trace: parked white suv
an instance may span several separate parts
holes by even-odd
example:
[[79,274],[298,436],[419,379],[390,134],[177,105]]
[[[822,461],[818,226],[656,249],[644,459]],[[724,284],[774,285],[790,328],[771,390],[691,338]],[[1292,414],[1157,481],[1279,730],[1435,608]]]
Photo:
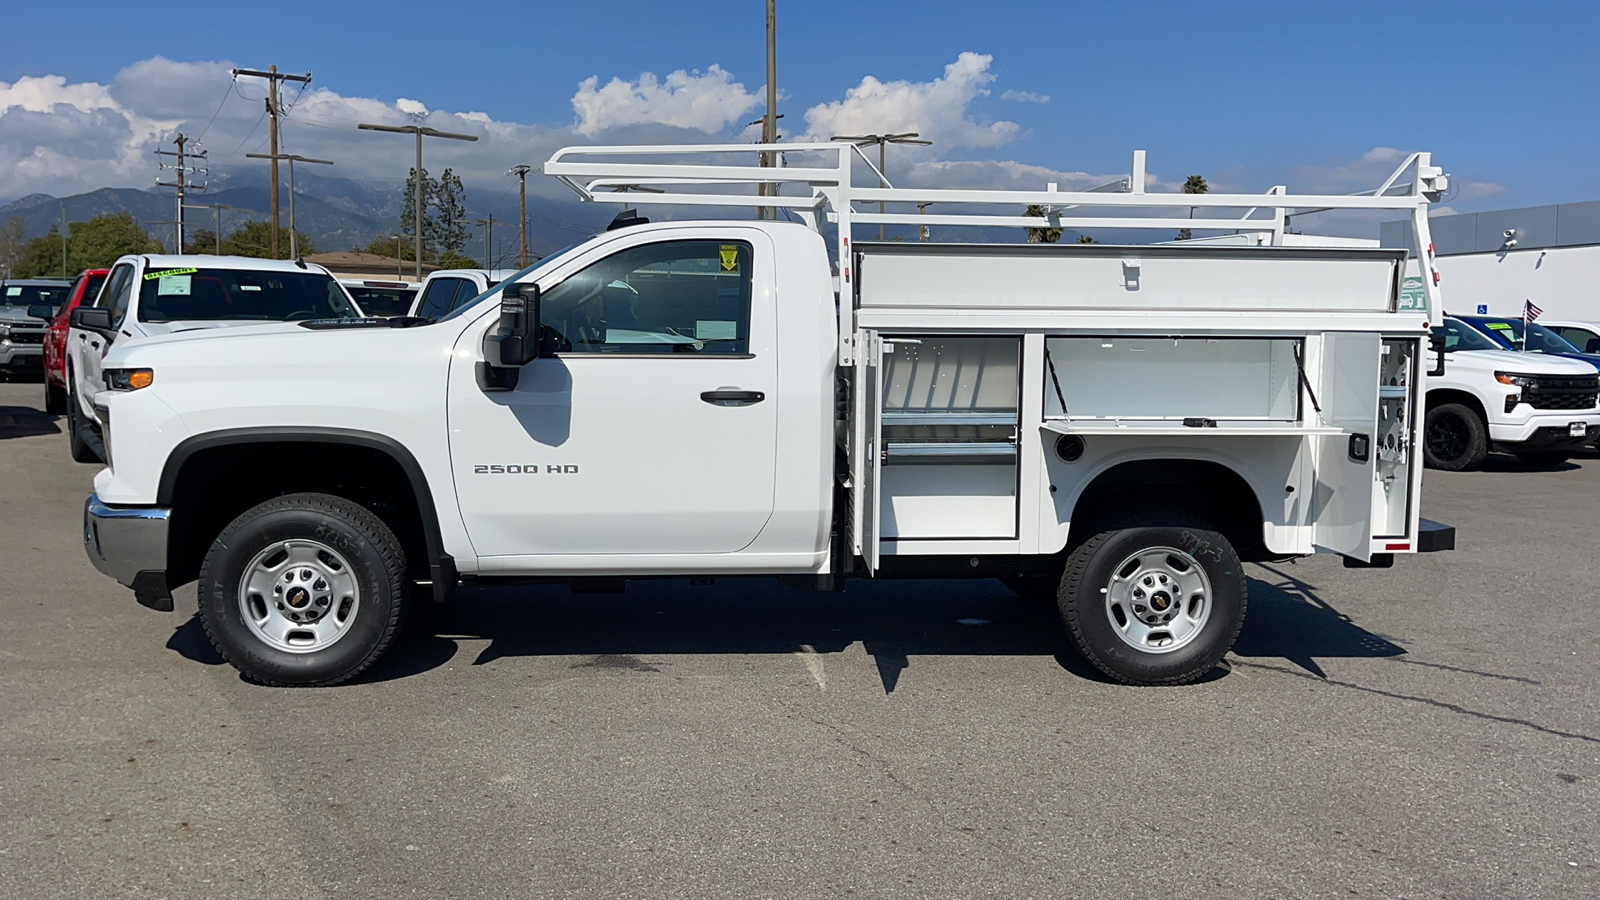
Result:
[[1467,324],[1448,318],[1432,332],[1437,345],[1442,343],[1443,373],[1428,376],[1423,454],[1429,467],[1450,470],[1471,469],[1480,464],[1490,448],[1510,452],[1529,464],[1550,465],[1565,461],[1600,429],[1600,376],[1591,364],[1551,356],[1507,351]]
[[73,459],[85,463],[104,459],[99,419],[91,398],[108,386],[103,382],[102,360],[114,345],[142,337],[268,321],[359,318],[364,314],[325,267],[297,262],[225,256],[186,255],[130,255],[117,259],[95,303],[72,310],[66,350],[69,441]]

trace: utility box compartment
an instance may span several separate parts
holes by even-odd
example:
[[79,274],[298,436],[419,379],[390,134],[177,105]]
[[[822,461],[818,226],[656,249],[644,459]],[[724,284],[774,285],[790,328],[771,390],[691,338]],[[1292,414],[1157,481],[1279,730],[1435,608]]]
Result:
[[1250,338],[1074,336],[1047,338],[1048,365],[1054,381],[1045,392],[1045,416],[1084,419],[1180,420],[1193,417],[1289,422],[1298,419],[1298,340],[1285,338]]

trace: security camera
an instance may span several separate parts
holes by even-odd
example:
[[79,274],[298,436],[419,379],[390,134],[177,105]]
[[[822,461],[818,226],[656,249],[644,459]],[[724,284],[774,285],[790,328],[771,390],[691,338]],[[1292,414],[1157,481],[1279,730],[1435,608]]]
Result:
[[1503,238],[1510,239],[1515,237],[1516,231],[1514,228],[1504,230],[1503,234]]

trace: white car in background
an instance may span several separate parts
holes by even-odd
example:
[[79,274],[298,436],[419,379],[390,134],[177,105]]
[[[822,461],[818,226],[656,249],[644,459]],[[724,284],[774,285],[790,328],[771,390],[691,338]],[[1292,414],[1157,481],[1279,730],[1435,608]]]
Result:
[[410,311],[410,315],[429,318],[441,318],[517,273],[515,269],[449,269],[432,272],[426,278]]
[[386,318],[408,315],[418,295],[418,284],[409,282],[354,279],[339,279],[341,284],[364,313],[369,316]]
[[302,262],[224,256],[139,254],[122,257],[115,262],[95,302],[72,310],[66,348],[67,410],[69,444],[75,461],[92,462],[104,459],[99,416],[92,402],[95,394],[109,387],[103,381],[102,360],[113,347],[137,338],[203,329],[298,320],[361,318],[362,310],[326,268]]
[[1538,323],[1551,329],[1582,352],[1591,353],[1600,353],[1600,322],[1568,321],[1555,321],[1540,318]]

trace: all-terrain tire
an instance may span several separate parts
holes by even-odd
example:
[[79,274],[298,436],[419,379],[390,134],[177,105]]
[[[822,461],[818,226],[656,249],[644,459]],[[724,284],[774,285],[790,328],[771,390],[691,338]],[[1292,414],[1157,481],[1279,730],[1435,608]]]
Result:
[[70,454],[73,460],[80,463],[94,463],[103,462],[90,444],[83,439],[83,430],[89,426],[83,420],[80,401],[74,389],[69,389],[67,400],[67,428]]
[[46,375],[45,386],[44,411],[48,414],[60,416],[67,411],[66,403],[68,398],[65,389],[56,385],[49,380],[50,376]]
[[[1247,605],[1247,580],[1232,544],[1206,522],[1184,511],[1156,509],[1130,513],[1087,539],[1069,554],[1058,598],[1063,623],[1077,649],[1094,666],[1117,682],[1139,685],[1171,685],[1192,682],[1214,669],[1235,641],[1241,629]],[[1136,602],[1128,592],[1140,589],[1148,576],[1147,605],[1136,607],[1154,618],[1167,613],[1167,623],[1146,629],[1152,640],[1134,646],[1141,620],[1128,627]],[[1169,647],[1159,646],[1162,629],[1167,629]],[[1176,587],[1182,581],[1191,585],[1181,590]]]
[[[326,686],[346,681],[366,669],[381,657],[402,627],[409,602],[404,551],[392,531],[371,511],[349,500],[324,494],[302,493],[273,498],[244,512],[224,529],[207,552],[198,577],[199,616],[209,638],[220,654],[249,680],[274,686]],[[270,621],[274,599],[270,591],[253,592],[251,578],[278,571],[274,566],[288,569],[283,583],[308,587],[326,571],[328,579],[354,586],[347,597],[332,594],[332,608],[321,615],[333,625],[344,601],[350,603],[348,618],[325,645],[318,639],[305,640],[298,648],[286,639],[273,644],[261,622],[282,624],[282,613]],[[321,555],[304,565],[305,578],[299,578],[300,562],[272,562],[282,548]],[[313,605],[303,602],[298,608],[310,612]],[[309,624],[302,634],[316,636]],[[293,590],[276,599],[289,599]]]
[[1428,409],[1425,417],[1423,441],[1425,463],[1428,467],[1449,471],[1460,471],[1478,468],[1488,452],[1488,437],[1485,423],[1474,410],[1464,404],[1446,403]]

